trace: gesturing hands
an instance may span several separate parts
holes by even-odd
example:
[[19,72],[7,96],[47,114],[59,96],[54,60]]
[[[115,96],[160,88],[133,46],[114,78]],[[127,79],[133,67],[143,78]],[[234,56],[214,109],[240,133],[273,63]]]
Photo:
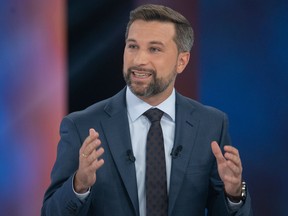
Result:
[[82,146],[79,151],[79,167],[75,175],[74,180],[74,190],[78,193],[83,193],[87,191],[96,181],[96,170],[97,170],[104,164],[104,160],[98,158],[104,153],[104,149],[100,146],[101,142],[99,138],[99,134],[93,129],[89,129],[89,135],[85,140]]
[[220,177],[224,184],[225,190],[226,193],[231,196],[240,196],[241,192],[242,170],[242,166],[238,150],[234,147],[230,146],[224,146],[224,151],[225,151],[224,155],[223,155],[219,146],[217,142],[214,140],[211,144],[212,151],[216,158],[218,168],[218,172]]

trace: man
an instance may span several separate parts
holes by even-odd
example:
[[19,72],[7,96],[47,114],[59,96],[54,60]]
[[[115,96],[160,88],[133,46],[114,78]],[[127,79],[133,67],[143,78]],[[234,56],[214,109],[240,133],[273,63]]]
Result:
[[[130,13],[130,20],[126,30],[126,45],[124,50],[123,74],[128,87],[126,87],[116,95],[106,100],[99,102],[80,112],[75,112],[65,117],[60,128],[61,139],[58,145],[57,159],[51,174],[51,186],[47,190],[44,199],[42,215],[110,215],[124,216],[136,215],[144,216],[169,215],[169,216],[204,215],[252,215],[250,197],[245,184],[242,182],[242,165],[237,149],[230,145],[227,118],[225,114],[211,107],[204,106],[175,92],[174,84],[178,74],[182,73],[189,61],[190,51],[193,43],[193,32],[189,23],[183,16],[173,10],[160,5],[142,5]],[[150,131],[154,123],[146,113],[156,108],[163,116],[158,119],[158,131],[162,138],[150,138]],[[157,152],[155,157],[149,157],[155,153],[149,153],[153,147],[147,147],[151,140],[158,139],[159,143],[165,142],[159,147],[163,155],[163,161]],[[156,169],[158,163],[163,165],[149,181],[151,170],[147,168],[153,158],[159,161],[151,166]],[[159,181],[150,189],[149,182],[163,175],[165,178]],[[157,193],[150,197],[150,192],[161,190],[161,197]],[[152,200],[154,195],[158,200]]]

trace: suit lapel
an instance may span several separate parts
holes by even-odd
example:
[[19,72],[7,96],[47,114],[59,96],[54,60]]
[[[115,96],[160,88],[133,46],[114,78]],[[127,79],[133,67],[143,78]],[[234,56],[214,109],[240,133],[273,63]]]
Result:
[[139,210],[137,186],[135,166],[129,159],[128,161],[127,152],[128,150],[132,150],[131,139],[130,137],[129,126],[127,115],[127,111],[125,103],[125,91],[121,91],[120,95],[116,95],[109,104],[105,107],[105,111],[110,115],[110,118],[102,121],[102,125],[111,153],[121,177],[130,199],[133,205],[136,215],[138,215]]
[[183,180],[194,144],[197,131],[198,127],[198,121],[192,118],[192,114],[194,109],[184,98],[177,93],[176,102],[176,126],[175,135],[174,148],[180,145],[182,146],[182,150],[177,158],[172,159],[172,163],[170,180],[169,199],[169,206],[168,215],[172,215],[173,210],[177,197],[178,197]]
[[[128,160],[127,154],[127,150],[132,149],[127,112],[125,97],[125,88],[119,94],[112,98],[111,102],[105,107],[105,111],[110,117],[101,121],[102,126],[112,155],[123,182],[135,211],[136,216],[139,214],[139,208],[135,164]],[[183,96],[176,94],[176,125],[174,147],[182,145],[182,150],[179,156],[172,161],[169,196],[169,209],[168,215],[172,216],[173,209],[176,201],[179,194],[180,190],[194,144],[198,127],[198,121],[192,118],[192,114],[194,109]]]

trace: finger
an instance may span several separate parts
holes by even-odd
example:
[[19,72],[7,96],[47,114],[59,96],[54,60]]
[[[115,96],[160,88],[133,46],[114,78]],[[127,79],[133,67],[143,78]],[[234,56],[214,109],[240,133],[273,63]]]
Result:
[[83,149],[83,153],[89,157],[92,152],[93,152],[100,146],[101,142],[99,139],[95,139],[97,140],[93,140],[92,142],[87,145],[85,149]]
[[91,153],[87,159],[87,162],[89,165],[93,163],[93,162],[98,160],[99,158],[100,157],[101,157],[104,152],[104,150],[102,147],[96,150],[94,149],[92,153]]
[[98,160],[97,161],[95,160],[91,165],[94,173],[96,171],[104,165],[104,161],[105,160],[102,159]]
[[241,164],[240,157],[237,155],[231,153],[225,152],[224,156],[226,160],[228,160],[236,164],[236,165],[240,165]]
[[81,148],[84,148],[100,136],[99,135],[92,127],[90,130],[89,128],[89,134],[86,139],[85,139]]
[[94,130],[96,129],[90,128],[89,131],[89,135],[92,137],[99,136],[99,134]]
[[232,146],[228,145],[225,145],[227,146],[224,146],[224,151],[227,152],[228,152],[235,155],[239,156],[239,152],[238,149]]
[[226,160],[223,155],[221,150],[217,142],[215,141],[214,140],[211,144],[212,151],[217,161],[217,163],[222,163],[226,161]]
[[242,174],[242,170],[243,170],[241,163],[237,164],[236,165],[233,161],[229,160],[228,159],[227,164],[228,168],[232,171],[234,175],[238,176]]
[[99,138],[99,134],[93,129],[90,129],[89,131],[89,135],[85,140],[82,146],[79,151],[79,154],[85,158],[87,158],[92,152],[95,149],[101,144],[101,141],[97,138]]
[[96,153],[96,157],[98,160],[100,156],[101,157],[102,156],[104,152],[104,148],[100,147],[101,148],[97,149],[95,153]]
[[226,159],[227,160],[231,161],[233,163],[237,166],[239,167],[243,165],[241,165],[241,161],[240,157],[239,152],[235,147],[231,146],[224,146],[225,153],[224,156]]

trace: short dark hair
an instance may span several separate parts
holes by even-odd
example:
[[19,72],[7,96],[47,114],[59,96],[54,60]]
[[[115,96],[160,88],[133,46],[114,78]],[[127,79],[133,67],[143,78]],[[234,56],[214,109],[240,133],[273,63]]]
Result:
[[140,6],[130,12],[130,18],[126,30],[125,37],[127,40],[129,30],[132,23],[137,20],[151,21],[170,22],[174,24],[176,33],[174,39],[177,46],[179,52],[190,52],[193,45],[194,40],[194,36],[192,27],[188,20],[182,15],[176,11],[168,7],[162,5],[146,4],[141,6]]

